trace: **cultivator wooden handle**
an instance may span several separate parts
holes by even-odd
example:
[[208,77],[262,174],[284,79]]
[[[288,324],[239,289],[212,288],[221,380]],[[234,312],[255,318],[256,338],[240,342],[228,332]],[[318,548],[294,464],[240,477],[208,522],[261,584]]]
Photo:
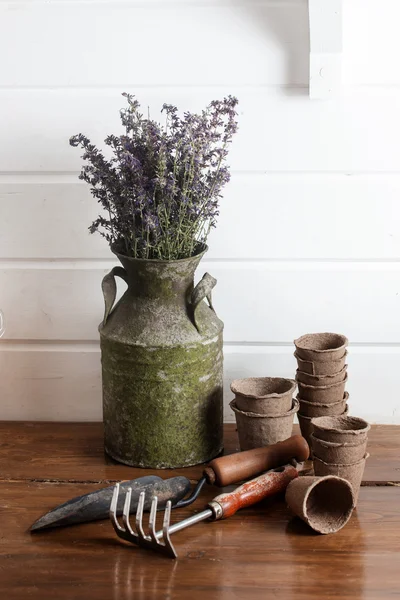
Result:
[[296,468],[292,466],[286,466],[279,469],[265,473],[254,479],[246,482],[231,492],[222,494],[214,498],[208,505],[213,512],[215,519],[223,519],[231,517],[239,510],[252,505],[266,498],[284,491],[290,482],[298,476],[298,472]]
[[204,471],[204,475],[208,483],[217,485],[221,487],[229,485],[233,483],[247,479],[265,471],[290,463],[293,459],[300,463],[309,457],[309,447],[306,440],[301,435],[295,435],[285,440],[266,447],[249,450],[221,457],[211,461]]

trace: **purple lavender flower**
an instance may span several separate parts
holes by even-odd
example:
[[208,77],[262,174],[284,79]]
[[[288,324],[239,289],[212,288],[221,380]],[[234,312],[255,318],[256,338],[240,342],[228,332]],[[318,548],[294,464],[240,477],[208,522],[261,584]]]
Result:
[[111,148],[113,155],[109,160],[82,134],[71,136],[70,145],[79,146],[84,150],[82,157],[85,162],[79,178],[90,184],[92,194],[99,202],[102,212],[89,228],[91,233],[98,231],[110,244],[129,256],[170,260],[192,256],[206,241],[210,229],[215,226],[222,189],[230,179],[229,167],[225,164],[229,146],[237,129],[236,113],[237,99],[231,96],[221,100],[214,100],[199,114],[185,112],[181,118],[175,105],[163,104],[162,111],[166,117],[166,125],[162,126],[154,120],[144,118],[140,111],[140,105],[133,95],[123,94],[128,104],[120,113],[125,132],[120,136],[108,135],[104,143]]

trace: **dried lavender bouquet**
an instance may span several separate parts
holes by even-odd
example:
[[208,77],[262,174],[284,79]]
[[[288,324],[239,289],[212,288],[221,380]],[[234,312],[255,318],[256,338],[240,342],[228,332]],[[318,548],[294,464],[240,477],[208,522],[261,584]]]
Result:
[[91,233],[97,231],[105,237],[114,250],[131,257],[147,259],[175,260],[193,256],[204,246],[210,231],[216,225],[222,188],[230,180],[229,167],[225,164],[229,146],[237,129],[237,98],[230,96],[220,101],[214,100],[199,114],[187,112],[181,118],[175,106],[164,104],[161,112],[164,124],[141,115],[139,101],[132,95],[124,93],[128,106],[120,111],[121,120],[126,132],[120,136],[109,135],[104,142],[112,151],[109,160],[83,133],[70,137],[70,145],[83,147],[84,164],[79,178],[90,184],[92,193],[104,210],[89,228]]

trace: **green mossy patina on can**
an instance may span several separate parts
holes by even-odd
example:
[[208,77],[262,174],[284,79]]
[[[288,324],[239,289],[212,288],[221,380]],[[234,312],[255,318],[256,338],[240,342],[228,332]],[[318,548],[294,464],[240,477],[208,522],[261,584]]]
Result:
[[[116,460],[134,466],[153,468],[170,468],[188,466],[208,461],[222,452],[222,379],[223,367],[222,336],[223,324],[216,315],[211,304],[211,290],[216,282],[208,273],[194,289],[194,272],[206,250],[201,253],[192,258],[175,261],[146,260],[130,258],[116,253],[123,266],[114,268],[103,280],[103,291],[106,305],[105,318],[99,329],[101,341],[103,384],[103,412],[106,452]],[[115,275],[122,277],[128,285],[126,292],[111,312],[116,290]],[[210,306],[203,301],[207,296]]]

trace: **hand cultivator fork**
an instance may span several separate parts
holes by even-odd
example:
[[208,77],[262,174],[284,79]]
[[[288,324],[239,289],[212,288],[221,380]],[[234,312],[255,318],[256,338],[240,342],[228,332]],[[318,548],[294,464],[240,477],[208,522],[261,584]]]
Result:
[[254,504],[274,494],[284,491],[291,480],[298,476],[298,470],[292,466],[286,466],[268,472],[256,478],[245,483],[231,492],[219,495],[211,501],[203,511],[174,524],[170,526],[171,506],[171,501],[167,501],[163,522],[163,529],[156,532],[156,519],[158,499],[154,497],[151,504],[149,520],[149,532],[145,533],[143,527],[143,512],[145,500],[145,492],[140,494],[136,515],[135,524],[136,532],[132,529],[129,518],[131,501],[131,488],[126,493],[122,519],[123,527],[117,519],[117,507],[119,492],[119,483],[115,486],[110,508],[110,518],[115,531],[120,538],[133,544],[159,552],[173,558],[177,558],[177,554],[170,538],[171,534],[204,520],[219,520],[232,516],[240,509]]

